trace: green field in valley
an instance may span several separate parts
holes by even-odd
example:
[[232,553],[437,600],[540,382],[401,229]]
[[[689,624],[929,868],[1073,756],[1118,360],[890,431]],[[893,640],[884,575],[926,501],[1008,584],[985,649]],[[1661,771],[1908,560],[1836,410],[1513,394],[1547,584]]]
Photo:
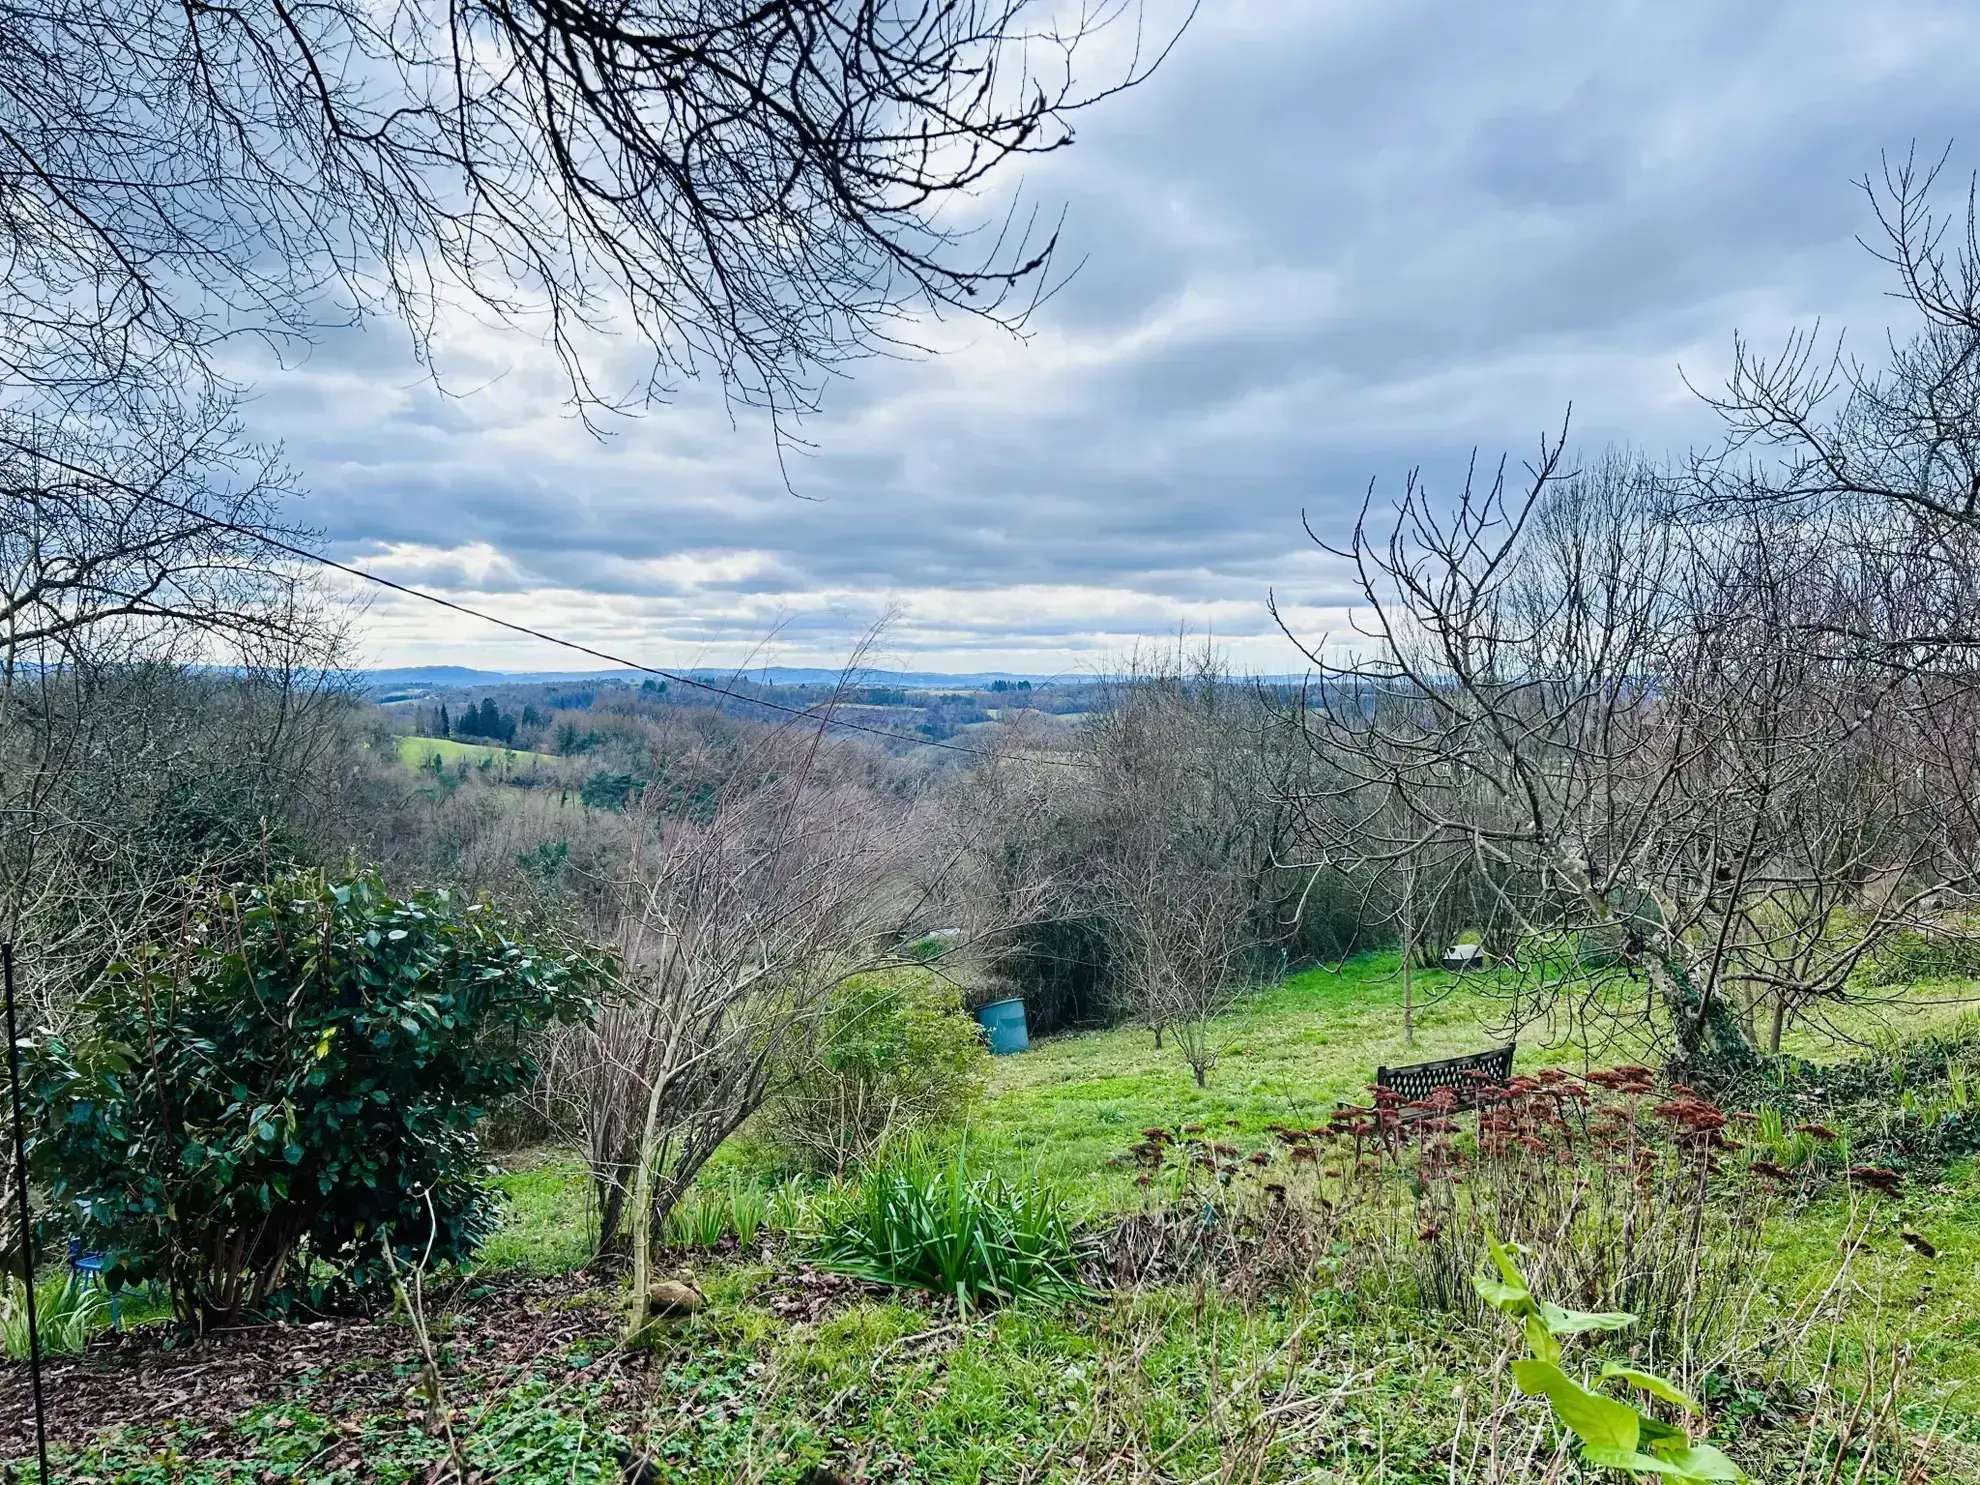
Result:
[[472,768],[487,762],[494,766],[518,769],[557,761],[556,755],[458,741],[450,739],[406,735],[398,738],[398,756],[406,766],[414,768],[428,767],[436,756],[448,768],[465,761]]

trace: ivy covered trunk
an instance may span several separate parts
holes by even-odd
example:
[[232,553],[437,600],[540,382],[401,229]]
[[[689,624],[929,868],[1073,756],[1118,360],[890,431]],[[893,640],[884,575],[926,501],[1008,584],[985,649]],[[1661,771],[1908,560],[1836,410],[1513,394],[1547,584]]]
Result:
[[1722,998],[1699,990],[1686,966],[1671,957],[1647,956],[1645,963],[1653,983],[1670,1019],[1676,1048],[1675,1066],[1683,1070],[1722,1073],[1744,1072],[1760,1065],[1763,1059],[1746,1034],[1740,1020]]

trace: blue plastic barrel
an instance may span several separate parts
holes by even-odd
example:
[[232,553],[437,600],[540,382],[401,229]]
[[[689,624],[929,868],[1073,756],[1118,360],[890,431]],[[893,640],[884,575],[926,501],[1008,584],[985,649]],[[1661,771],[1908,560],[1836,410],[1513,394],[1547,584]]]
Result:
[[1009,998],[987,1004],[976,1011],[976,1018],[986,1031],[992,1053],[1002,1055],[1028,1050],[1029,1040],[1024,1004],[1022,998]]

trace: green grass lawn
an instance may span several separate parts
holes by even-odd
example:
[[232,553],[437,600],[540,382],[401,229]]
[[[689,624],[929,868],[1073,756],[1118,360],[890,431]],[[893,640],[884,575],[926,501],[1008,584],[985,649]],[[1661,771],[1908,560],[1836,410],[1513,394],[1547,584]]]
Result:
[[[1767,1267],[1766,1294],[1786,1313],[1816,1308],[1829,1292],[1828,1304],[1850,1320],[1849,1329],[1859,1343],[1908,1350],[1916,1375],[1943,1395],[1963,1435],[1980,1441],[1980,1164],[1970,1160],[1954,1165],[1939,1182],[1912,1184],[1896,1198],[1831,1199],[1777,1215],[1756,1244],[1756,1260]],[[1908,1247],[1898,1235],[1905,1230],[1921,1235],[1938,1251],[1930,1261]],[[1847,1265],[1838,1262],[1847,1248]]]
[[[1148,1029],[1134,1025],[1038,1039],[1027,1053],[995,1059],[990,1094],[974,1115],[969,1134],[1005,1159],[1027,1163],[1046,1177],[1069,1183],[1090,1208],[1118,1205],[1125,1195],[1130,1174],[1108,1164],[1145,1126],[1233,1120],[1239,1136],[1261,1136],[1267,1123],[1314,1124],[1343,1101],[1364,1102],[1377,1067],[1445,1058],[1504,1044],[1506,1003],[1482,980],[1433,971],[1414,974],[1414,1041],[1404,1042],[1403,985],[1395,952],[1363,954],[1341,966],[1310,969],[1241,999],[1215,1023],[1212,1040],[1221,1057],[1200,1090],[1172,1040],[1159,1052]],[[1966,1002],[1949,992],[1923,1005],[1855,1008],[1837,1018],[1852,1041],[1838,1041],[1829,1030],[1800,1026],[1786,1040],[1786,1050],[1819,1061],[1853,1053],[1898,1027],[1912,1036],[1965,1012]],[[1517,1067],[1606,1065],[1642,1054],[1639,1048],[1611,1048],[1592,1060],[1576,1043],[1541,1022],[1521,1029]]]
[[[1172,1039],[1159,1052],[1148,1029],[1133,1025],[1039,1039],[1027,1053],[995,1059],[991,1091],[972,1122],[971,1133],[1003,1156],[1032,1162],[1043,1175],[1074,1184],[1093,1206],[1107,1205],[1126,1175],[1109,1171],[1108,1162],[1148,1126],[1236,1119],[1239,1134],[1260,1135],[1267,1123],[1312,1124],[1345,1100],[1362,1101],[1377,1065],[1437,1059],[1503,1043],[1487,1023],[1497,1006],[1473,988],[1442,972],[1418,973],[1415,1044],[1405,1046],[1402,1028],[1402,986],[1394,954],[1353,959],[1340,973],[1326,967],[1308,971],[1239,1000],[1212,1028],[1220,1059],[1200,1090]],[[1520,1061],[1530,1065],[1538,1054],[1523,1046]]]
[[503,1223],[479,1254],[479,1267],[496,1272],[562,1273],[577,1268],[591,1257],[595,1233],[590,1179],[585,1164],[570,1152],[552,1149],[532,1151],[509,1157],[497,1179],[503,1205]]
[[[1502,1044],[1504,1002],[1479,980],[1431,971],[1414,975],[1414,1039],[1404,1041],[1398,956],[1391,952],[1361,955],[1342,966],[1313,968],[1240,999],[1214,1025],[1219,1061],[1200,1090],[1172,1039],[1158,1051],[1147,1028],[1132,1025],[1039,1038],[1026,1053],[993,1059],[989,1088],[962,1133],[977,1150],[1010,1172],[1057,1182],[1089,1215],[1135,1205],[1131,1169],[1116,1160],[1146,1126],[1215,1122],[1243,1142],[1263,1141],[1268,1124],[1314,1125],[1342,1101],[1364,1101],[1376,1067],[1452,1056]],[[568,1151],[532,1151],[501,1182],[510,1202],[508,1224],[486,1252],[487,1263],[552,1271],[582,1251],[589,1199],[580,1158]],[[1787,1050],[1818,1061],[1851,1054],[1899,1029],[1915,1036],[1966,1012],[1964,997],[1949,991],[1912,1006],[1856,1008],[1841,1019],[1842,1042],[1829,1030],[1801,1027],[1789,1034]],[[1585,1066],[1582,1048],[1534,1024],[1520,1038],[1517,1066]],[[781,1178],[786,1172],[765,1166],[765,1153],[744,1139],[724,1148],[708,1170],[711,1182]],[[1973,1177],[1963,1170],[1952,1189],[1970,1191]],[[1594,1065],[1611,1065],[1626,1054],[1613,1049]]]
[[[1147,1029],[1133,1026],[1039,1039],[1028,1053],[996,1059],[990,1093],[971,1121],[971,1137],[1003,1158],[1065,1185],[1089,1212],[1133,1204],[1132,1167],[1113,1162],[1144,1126],[1226,1122],[1240,1144],[1262,1138],[1269,1123],[1311,1125],[1342,1101],[1365,1101],[1375,1067],[1447,1057],[1503,1043],[1503,1004],[1480,983],[1437,972],[1416,974],[1415,1044],[1403,1042],[1401,981],[1396,954],[1379,953],[1297,975],[1241,1001],[1216,1023],[1221,1059],[1200,1091],[1174,1044],[1158,1052]],[[1776,1216],[1755,1247],[1767,1264],[1766,1303],[1787,1312],[1808,1304],[1834,1279],[1847,1234],[1859,1235],[1842,1288],[1846,1309],[1885,1344],[1901,1324],[1921,1372],[1939,1386],[1969,1433],[1980,1434],[1980,1171],[1965,1161],[1929,1187],[1906,1189],[1897,1201],[1834,1198]],[[1827,1027],[1795,1027],[1784,1049],[1819,1062],[1861,1053],[1864,1044],[1923,1033],[1969,1013],[1972,986],[1926,988],[1912,1002],[1839,1011]],[[1517,1066],[1584,1066],[1582,1048],[1534,1025],[1521,1037]],[[1938,1249],[1939,1259],[1927,1263],[1899,1240],[1899,1230],[1917,1231]],[[1613,1050],[1595,1065],[1612,1064],[1624,1055]]]
[[[1172,1039],[1158,1052],[1148,1029],[1134,1025],[1038,1038],[1027,1053],[993,1059],[989,1089],[962,1131],[972,1145],[1014,1174],[1032,1174],[1059,1183],[1090,1213],[1133,1204],[1132,1171],[1114,1162],[1145,1126],[1218,1122],[1244,1141],[1261,1140],[1269,1123],[1308,1125],[1321,1121],[1341,1101],[1364,1101],[1376,1067],[1458,1055],[1504,1043],[1503,1002],[1478,981],[1431,970],[1414,975],[1414,1040],[1405,1044],[1402,1026],[1403,987],[1393,951],[1361,955],[1342,966],[1313,968],[1242,998],[1214,1025],[1219,1061],[1200,1090]],[[551,1268],[581,1244],[572,1227],[588,1209],[580,1159],[568,1152],[534,1151],[502,1183],[512,1200],[512,1228],[490,1249],[490,1260]],[[1899,1027],[1913,1036],[1965,1013],[1965,999],[1948,991],[1922,1006],[1854,1009],[1842,1022],[1851,1042],[1805,1026],[1789,1034],[1787,1050],[1818,1061],[1851,1054]],[[1521,1036],[1517,1067],[1585,1066],[1582,1048],[1536,1024]],[[715,1181],[784,1175],[762,1167],[763,1153],[745,1141],[724,1148],[709,1172]],[[1613,1051],[1593,1065],[1611,1065],[1625,1054]]]

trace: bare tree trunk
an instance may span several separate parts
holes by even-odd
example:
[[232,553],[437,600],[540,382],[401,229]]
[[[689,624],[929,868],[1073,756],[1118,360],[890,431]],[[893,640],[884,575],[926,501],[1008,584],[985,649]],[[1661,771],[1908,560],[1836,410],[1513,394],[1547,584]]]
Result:
[[615,1176],[609,1177],[601,1169],[593,1179],[599,1195],[599,1225],[597,1237],[597,1250],[601,1253],[610,1251],[619,1241],[627,1196],[626,1183]]
[[1402,966],[1404,997],[1404,1038],[1406,1047],[1414,1047],[1413,1014],[1413,962],[1415,950],[1414,893],[1416,873],[1412,859],[1404,868],[1404,899],[1402,945]]
[[653,1233],[654,1168],[658,1157],[660,1118],[669,1079],[664,1071],[653,1082],[648,1095],[631,1192],[631,1237],[633,1252],[632,1296],[627,1332],[628,1339],[637,1338],[649,1324]]

